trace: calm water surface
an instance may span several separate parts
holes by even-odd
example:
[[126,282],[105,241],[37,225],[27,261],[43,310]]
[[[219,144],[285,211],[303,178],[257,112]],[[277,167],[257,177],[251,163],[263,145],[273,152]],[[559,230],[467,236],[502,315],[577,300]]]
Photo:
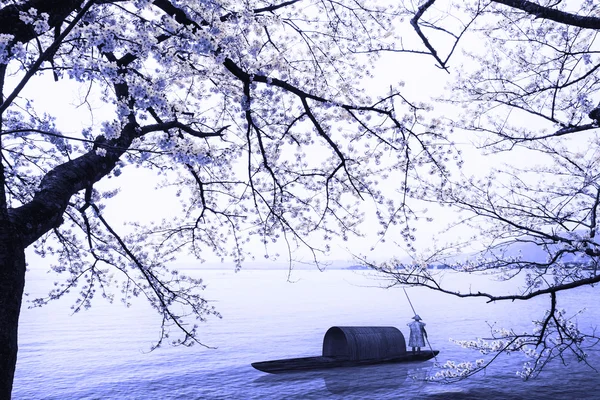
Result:
[[[17,399],[347,399],[600,399],[600,374],[571,359],[567,366],[553,365],[533,381],[524,382],[516,376],[523,359],[516,355],[501,357],[485,374],[454,384],[425,383],[423,378],[436,372],[433,362],[374,366],[297,374],[271,375],[252,369],[251,362],[282,358],[320,355],[323,335],[330,326],[372,325],[399,327],[406,337],[412,312],[402,289],[380,289],[381,282],[352,271],[294,271],[291,282],[287,281],[287,271],[244,270],[238,274],[228,271],[193,271],[207,281],[206,297],[214,300],[224,319],[212,319],[201,327],[204,343],[216,349],[167,347],[148,353],[151,342],[157,338],[160,320],[147,305],[141,303],[129,308],[99,300],[91,310],[74,315],[69,315],[69,305],[62,301],[40,309],[24,309],[21,317],[19,357],[13,395]],[[476,360],[479,355],[450,343],[448,338],[465,339],[490,336],[486,321],[519,331],[530,330],[531,319],[542,314],[549,302],[546,298],[525,302],[486,304],[481,300],[462,300],[411,287],[408,292],[417,311],[427,324],[430,342],[441,351],[438,361]],[[572,313],[585,307],[588,311],[577,317],[580,328],[596,326],[600,316],[597,306],[600,296],[596,288],[583,288],[558,297],[559,305]],[[487,277],[447,276],[446,281],[450,286],[484,290],[495,286]],[[26,290],[33,295],[45,292],[54,278],[35,271],[29,275]],[[600,367],[600,355],[596,352],[591,355],[591,363]],[[502,286],[514,291],[516,284]]]

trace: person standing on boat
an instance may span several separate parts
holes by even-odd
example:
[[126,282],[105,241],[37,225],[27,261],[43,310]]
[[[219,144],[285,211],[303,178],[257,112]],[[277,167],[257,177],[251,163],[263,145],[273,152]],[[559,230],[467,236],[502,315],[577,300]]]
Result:
[[425,340],[427,337],[427,333],[425,329],[425,323],[421,322],[421,318],[419,315],[415,314],[414,318],[413,316],[414,321],[408,324],[410,331],[409,343],[409,347],[412,347],[412,352],[415,353],[415,348],[417,353],[420,353],[421,347],[425,347]]

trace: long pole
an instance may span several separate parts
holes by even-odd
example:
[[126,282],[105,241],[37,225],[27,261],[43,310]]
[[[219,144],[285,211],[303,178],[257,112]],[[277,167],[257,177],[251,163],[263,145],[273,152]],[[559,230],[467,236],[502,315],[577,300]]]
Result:
[[414,315],[418,315],[417,314],[411,301],[409,297],[405,288],[403,287],[404,292],[410,305]]
[[[403,287],[404,292],[410,305],[414,315],[418,315],[417,314],[411,301],[405,288]],[[437,358],[427,337],[426,335],[425,338],[425,339],[436,361],[437,362],[438,362]]]

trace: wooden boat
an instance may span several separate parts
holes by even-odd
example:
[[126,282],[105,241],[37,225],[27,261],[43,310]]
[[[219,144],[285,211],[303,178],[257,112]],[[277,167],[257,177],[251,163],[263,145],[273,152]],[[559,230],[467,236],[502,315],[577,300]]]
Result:
[[389,363],[400,363],[425,361],[435,357],[440,352],[436,350],[423,350],[419,353],[414,353],[407,351],[404,337],[401,331],[394,327],[331,327],[325,334],[323,342],[323,356],[306,357],[276,360],[252,363],[251,365],[258,370],[269,373],[277,373],[316,370],[343,367],[350,367]]

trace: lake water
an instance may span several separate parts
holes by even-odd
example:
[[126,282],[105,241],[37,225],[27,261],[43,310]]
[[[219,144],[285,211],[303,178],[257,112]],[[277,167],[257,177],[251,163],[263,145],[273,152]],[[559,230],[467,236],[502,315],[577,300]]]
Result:
[[[265,374],[252,368],[250,362],[284,358],[320,355],[324,332],[331,326],[396,326],[407,336],[412,311],[401,288],[381,289],[382,283],[359,272],[336,270],[321,272],[316,270],[294,271],[288,283],[286,270],[243,270],[239,273],[214,271],[193,271],[207,282],[206,297],[214,300],[224,319],[212,319],[201,327],[204,343],[217,349],[169,347],[147,352],[159,331],[159,319],[143,302],[127,309],[120,304],[109,304],[100,299],[92,309],[72,316],[66,303],[61,301],[40,309],[24,309],[21,317],[19,357],[13,392],[14,399],[346,399],[599,399],[600,374],[573,360],[568,360],[568,366],[552,365],[536,379],[525,382],[515,375],[524,359],[517,355],[500,357],[486,373],[458,383],[444,384],[424,382],[423,377],[436,373],[434,363],[395,364],[280,375]],[[409,288],[408,293],[417,311],[427,324],[431,344],[441,352],[437,360],[474,361],[479,355],[449,342],[449,338],[466,339],[490,335],[485,321],[520,331],[531,330],[531,319],[542,315],[550,300],[542,298],[526,302],[487,304],[482,300],[463,300],[421,289]],[[577,317],[580,329],[595,326],[600,319],[597,305],[600,298],[597,288],[580,288],[558,297],[559,305],[571,312],[587,307],[587,312]],[[494,284],[486,277],[445,277],[449,286],[492,290]],[[25,290],[33,294],[43,293],[53,280],[53,276],[31,273]],[[590,357],[591,363],[600,367],[600,353],[594,352]],[[505,289],[517,285],[503,283]]]

